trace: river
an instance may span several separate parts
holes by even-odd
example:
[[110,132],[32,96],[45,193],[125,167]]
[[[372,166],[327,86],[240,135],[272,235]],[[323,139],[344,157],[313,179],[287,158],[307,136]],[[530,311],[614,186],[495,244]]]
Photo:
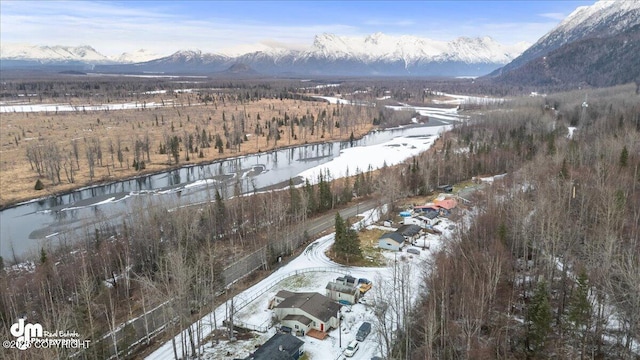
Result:
[[[430,138],[445,128],[449,121],[432,118],[428,124],[405,127],[373,132],[354,142],[338,142],[304,145],[267,152],[221,160],[207,164],[186,166],[178,169],[78,190],[65,194],[23,203],[0,211],[0,255],[9,263],[37,253],[41,247],[49,247],[80,238],[93,235],[98,224],[121,224],[124,217],[134,217],[137,208],[161,204],[167,207],[195,204],[213,199],[214,189],[220,189],[223,198],[231,197],[239,186],[244,194],[281,184],[284,188],[290,179],[301,179],[300,175],[320,166],[337,160],[352,161],[341,157],[347,148],[363,148],[379,146],[397,138]],[[351,174],[355,174],[356,168],[366,171],[368,163],[359,159],[350,163]],[[412,156],[417,146],[409,144],[405,158]],[[396,152],[398,145],[389,145],[389,152],[395,146]]]

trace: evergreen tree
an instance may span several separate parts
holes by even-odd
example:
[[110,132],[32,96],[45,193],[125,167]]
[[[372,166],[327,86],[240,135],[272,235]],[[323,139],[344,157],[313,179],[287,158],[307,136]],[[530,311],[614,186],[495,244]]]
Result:
[[325,180],[324,176],[321,173],[319,176],[319,182],[318,186],[319,188],[318,203],[318,207],[319,211],[325,211],[333,208],[333,195],[332,195],[329,182]]
[[179,150],[180,152],[179,145],[179,138],[175,135],[170,141],[170,145],[171,153],[174,159],[175,163],[179,163]]
[[346,239],[346,246],[347,250],[346,253],[348,262],[350,258],[356,259],[362,257],[362,252],[360,246],[360,241],[358,236],[358,232],[350,227],[348,228]]
[[620,167],[626,167],[628,164],[628,158],[629,154],[626,145],[625,145],[622,150],[621,152],[619,161]]
[[315,191],[313,185],[311,185],[307,178],[305,181],[305,185],[304,190],[308,200],[307,203],[307,213],[310,214],[314,214],[318,209],[317,201]]
[[41,247],[40,258],[40,262],[41,264],[45,264],[47,261],[47,255],[44,249],[44,248]]
[[340,258],[345,259],[347,263],[354,259],[360,258],[362,255],[357,231],[351,228],[342,218],[339,213],[336,213],[335,222],[335,234],[334,251],[339,259]]
[[214,148],[218,149],[219,153],[223,153],[224,151],[224,146],[223,141],[219,134],[216,134],[215,137],[215,143]]
[[34,187],[35,190],[40,190],[44,189],[44,186],[41,180],[39,179],[38,178]]
[[588,278],[586,273],[583,269],[577,276],[577,285],[571,296],[567,318],[570,324],[572,334],[579,344],[580,344],[581,352],[584,356],[584,346],[586,343],[591,326],[592,314],[592,307],[588,298],[589,288]]
[[337,212],[335,216],[335,239],[333,247],[335,252],[338,257],[342,257],[346,250],[346,225],[339,212]]
[[533,297],[531,301],[528,305],[526,316],[527,330],[526,344],[527,348],[533,355],[538,354],[544,347],[545,340],[551,331],[552,313],[551,307],[549,303],[548,296],[549,296],[547,286],[545,281],[538,282],[538,284]]

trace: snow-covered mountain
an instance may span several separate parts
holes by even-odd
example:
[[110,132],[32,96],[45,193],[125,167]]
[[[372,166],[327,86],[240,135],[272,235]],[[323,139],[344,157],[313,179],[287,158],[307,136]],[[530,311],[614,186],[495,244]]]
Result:
[[68,46],[46,46],[22,44],[18,44],[4,43],[0,48],[0,58],[4,60],[15,60],[36,61],[44,64],[49,63],[78,61],[88,63],[108,63],[113,61],[100,53],[90,46],[80,46],[76,47]]
[[2,45],[2,60],[22,60],[48,64],[58,62],[80,62],[91,65],[93,70],[110,72],[137,72],[144,71],[186,73],[208,73],[225,71],[235,64],[244,64],[259,73],[267,75],[327,75],[442,76],[483,75],[512,60],[527,48],[527,44],[522,43],[511,46],[500,44],[489,37],[477,38],[462,37],[448,42],[406,35],[394,36],[378,33],[367,36],[351,37],[325,33],[316,36],[311,46],[304,50],[293,50],[282,47],[261,46],[260,50],[235,56],[222,54],[204,53],[199,50],[183,50],[166,57],[158,58],[144,50],[110,59],[88,46],[76,47],[17,46]]
[[304,50],[294,50],[277,47],[263,46],[261,50],[248,53],[239,56],[205,53],[198,50],[184,50],[163,58],[133,65],[105,66],[96,69],[100,71],[124,72],[143,71],[185,73],[210,73],[223,72],[235,64],[243,64],[264,75],[349,75],[353,76],[370,75],[395,76],[442,76],[483,75],[510,61],[522,52],[528,45],[523,43],[512,46],[505,46],[488,37],[480,38],[459,38],[449,42],[435,40],[413,36],[393,36],[376,33],[368,36],[352,37],[325,34],[317,35],[309,48]]
[[162,57],[157,54],[144,49],[140,49],[136,51],[131,53],[126,52],[117,57],[112,58],[112,60],[118,63],[136,63],[149,61],[155,59]]
[[402,61],[409,65],[420,61],[459,61],[469,63],[508,63],[528,47],[527,43],[508,47],[498,43],[489,37],[479,38],[471,38],[463,37],[447,42],[407,35],[401,36],[392,36],[381,33],[376,33],[365,37],[353,37],[339,36],[332,34],[324,34],[316,36],[311,49],[303,52],[298,56],[301,60],[309,57],[332,59],[351,59],[361,61],[365,63],[378,62],[389,62]]
[[23,44],[11,43],[4,43],[0,48],[0,57],[2,60],[23,61],[35,62],[43,64],[77,63],[94,64],[133,63],[148,61],[154,59],[161,57],[160,56],[143,49],[130,53],[123,53],[119,56],[109,57],[102,54],[89,45],[79,46],[47,46]]
[[539,40],[510,63],[491,75],[497,75],[508,72],[522,66],[527,62],[543,56],[561,47],[575,42],[592,38],[604,38],[618,35],[640,24],[640,0],[619,0],[615,1],[601,0],[592,5],[579,7],[557,26]]

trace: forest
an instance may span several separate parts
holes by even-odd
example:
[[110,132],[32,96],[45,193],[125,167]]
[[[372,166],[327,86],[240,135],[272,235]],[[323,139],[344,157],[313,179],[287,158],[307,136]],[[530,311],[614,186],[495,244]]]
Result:
[[397,358],[428,359],[526,359],[552,358],[637,359],[640,324],[640,135],[640,104],[634,85],[613,88],[570,92],[517,100],[501,109],[486,112],[479,120],[457,125],[447,136],[443,150],[436,155],[426,154],[418,159],[421,182],[433,177],[436,167],[441,165],[451,183],[482,175],[507,174],[503,179],[476,196],[474,214],[466,229],[457,233],[445,250],[439,253],[423,274],[425,292],[412,312],[412,320],[403,333],[406,347],[398,347]]
[[[14,319],[25,315],[49,329],[73,329],[93,341],[90,349],[79,354],[67,349],[34,349],[28,353],[10,352],[14,358],[57,358],[75,355],[90,359],[103,359],[115,346],[124,357],[136,357],[210,311],[234,290],[225,293],[221,269],[256,249],[265,249],[267,267],[248,278],[249,282],[273,269],[279,256],[289,256],[310,240],[298,225],[319,214],[332,214],[353,200],[376,199],[382,204],[393,204],[404,198],[431,193],[438,185],[468,182],[477,177],[506,174],[468,199],[473,206],[466,223],[415,279],[420,279],[425,290],[410,309],[389,355],[394,359],[462,359],[611,358],[636,359],[640,318],[640,192],[640,105],[635,84],[613,88],[582,90],[473,106],[468,121],[457,123],[431,150],[393,168],[359,169],[350,178],[332,179],[329,174],[297,188],[224,198],[216,188],[210,188],[210,202],[195,208],[141,201],[130,217],[117,227],[105,223],[87,231],[82,239],[71,239],[57,250],[42,249],[38,258],[18,266],[0,266],[0,320],[3,338],[9,338],[8,330]],[[425,88],[434,85],[416,82],[404,87],[397,82],[368,84],[368,95],[353,95],[369,100],[388,94],[408,103],[424,104],[431,95]],[[150,325],[141,340],[127,321],[163,304],[162,320],[166,325],[158,335]],[[380,111],[362,113],[362,124],[392,125],[410,120]],[[361,82],[352,83],[349,93],[367,89]],[[109,336],[121,328],[123,337]]]

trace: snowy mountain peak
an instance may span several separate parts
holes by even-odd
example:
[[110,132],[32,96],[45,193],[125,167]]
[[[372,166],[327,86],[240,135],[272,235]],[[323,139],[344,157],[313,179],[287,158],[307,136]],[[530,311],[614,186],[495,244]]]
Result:
[[110,62],[109,58],[99,53],[92,46],[84,45],[75,47],[71,46],[63,46],[59,45],[53,46],[44,46],[13,43],[3,43],[0,49],[0,57],[3,59],[8,59],[12,60],[16,59],[46,62],[57,61],[82,61],[91,63]]
[[113,58],[114,61],[120,63],[133,63],[144,62],[159,58],[160,56],[145,49],[140,49],[131,53],[126,53],[128,52],[123,53],[119,56]]
[[621,0],[617,1],[601,0],[590,6],[578,7],[565,19],[512,62],[490,74],[499,77],[500,81],[516,83],[549,84],[582,84],[586,82],[593,86],[609,86],[636,80],[638,72],[637,59],[637,38],[640,25],[640,0]]
[[333,59],[352,59],[366,62],[381,61],[402,61],[408,64],[420,61],[460,61],[468,63],[476,62],[495,63],[506,63],[510,61],[527,48],[521,44],[516,46],[508,47],[498,43],[490,37],[475,38],[461,37],[449,42],[407,35],[398,36],[388,35],[379,32],[366,36],[341,36],[325,33],[315,37],[312,48],[301,55],[304,59],[312,56]]
[[558,41],[562,44],[570,42],[578,38],[583,38],[589,36],[597,36],[612,35],[635,25],[640,24],[640,1],[617,1],[601,0],[590,6],[582,6],[577,8],[564,20],[555,28],[539,40],[536,44],[552,41]]

